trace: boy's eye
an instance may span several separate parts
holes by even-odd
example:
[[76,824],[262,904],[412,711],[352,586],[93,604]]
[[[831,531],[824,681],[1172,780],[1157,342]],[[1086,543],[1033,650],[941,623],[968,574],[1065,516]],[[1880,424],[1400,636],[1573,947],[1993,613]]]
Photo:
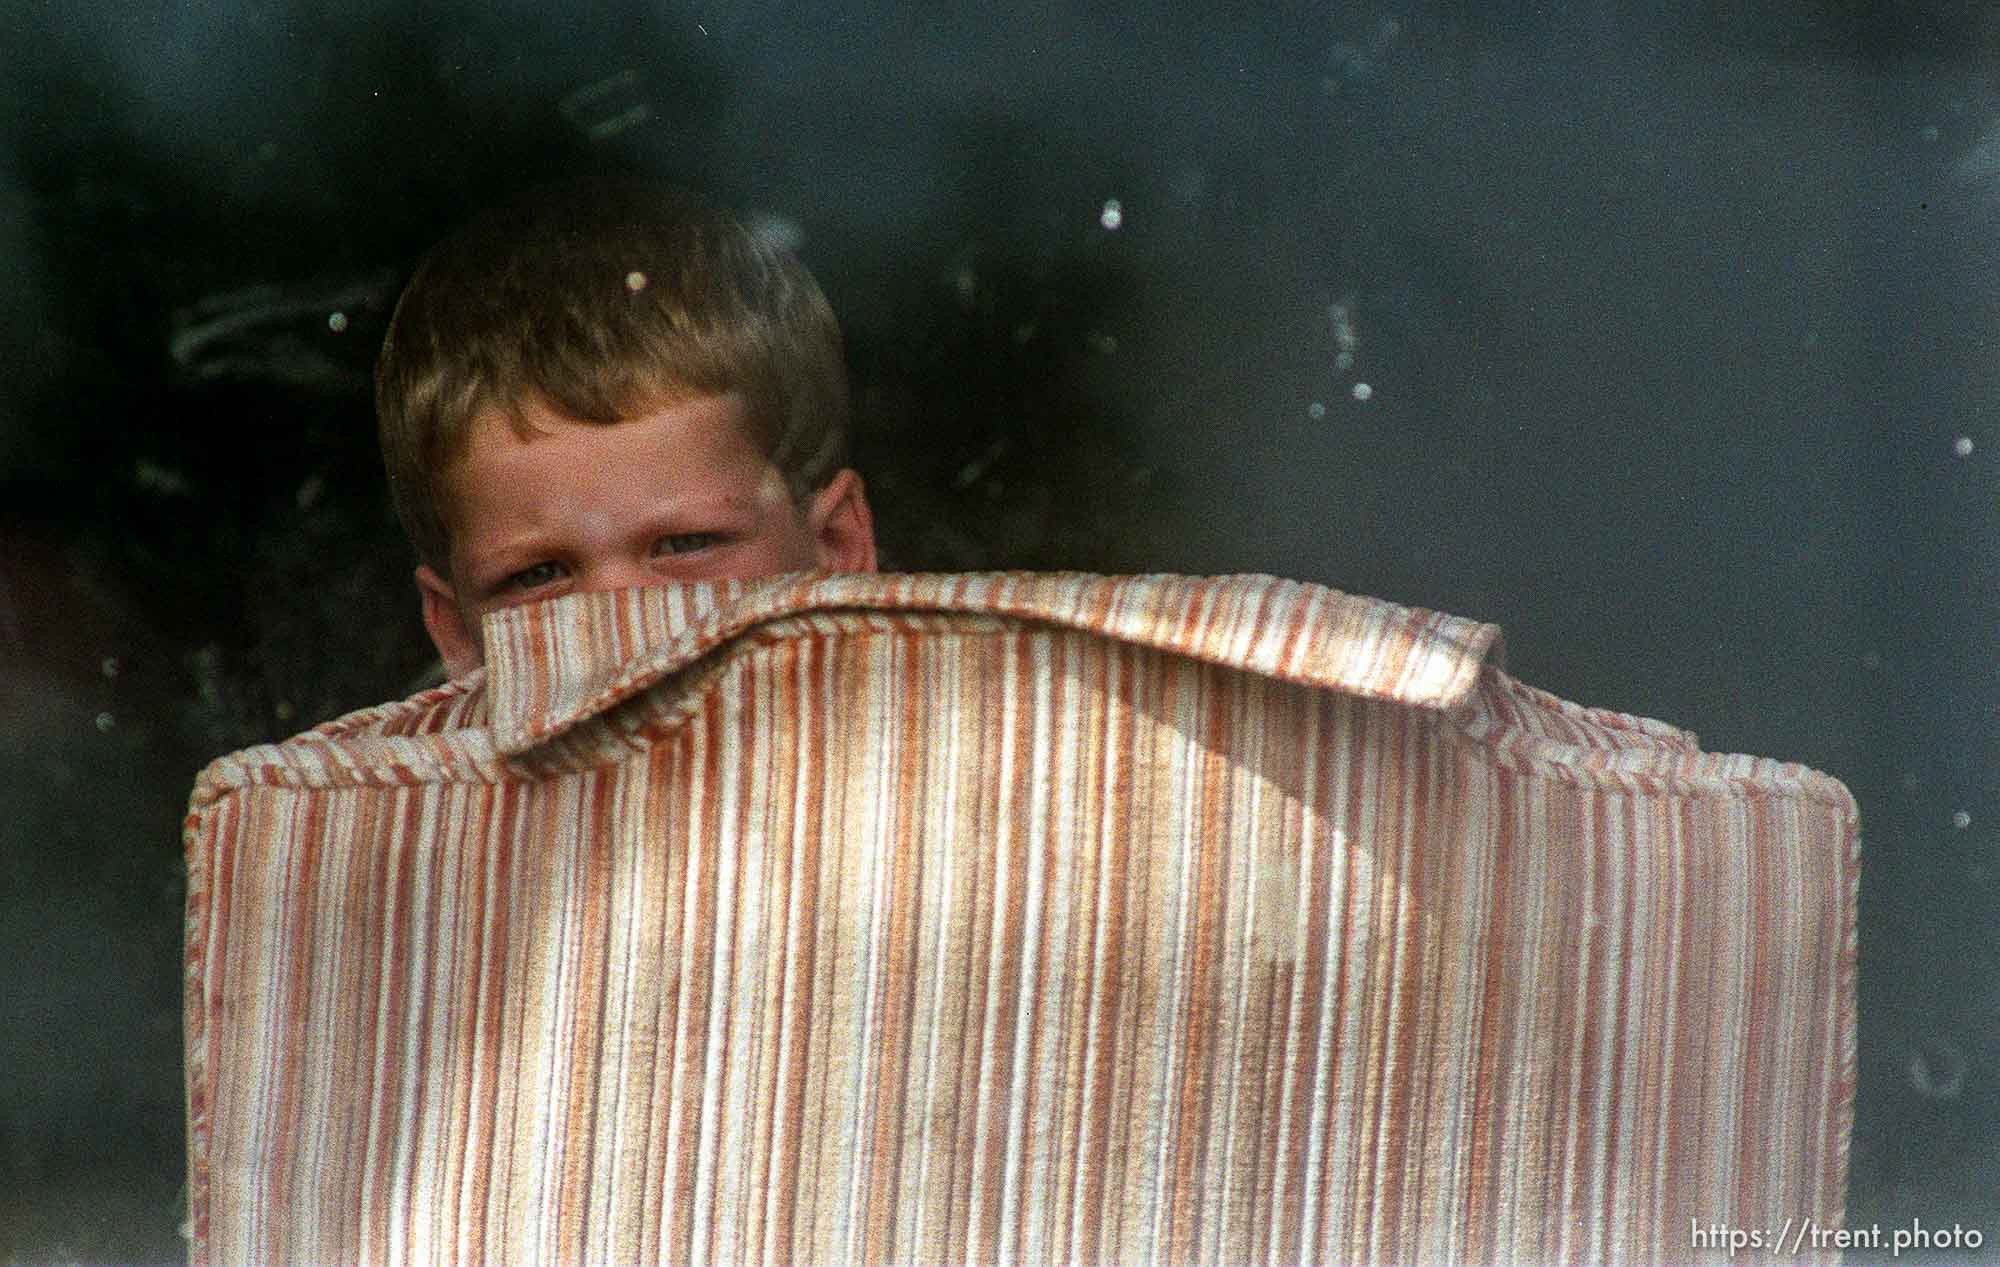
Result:
[[560,574],[558,565],[552,562],[543,562],[511,575],[506,582],[507,587],[523,590],[531,590],[554,581]]
[[660,546],[663,553],[687,553],[702,549],[714,544],[720,539],[715,533],[686,533],[670,535],[661,539]]

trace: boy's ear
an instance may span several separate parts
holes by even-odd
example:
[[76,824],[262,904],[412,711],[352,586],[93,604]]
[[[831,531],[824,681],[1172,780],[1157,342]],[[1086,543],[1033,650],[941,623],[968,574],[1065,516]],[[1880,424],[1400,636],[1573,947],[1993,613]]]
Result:
[[425,626],[446,667],[448,678],[457,679],[483,663],[483,651],[477,634],[458,603],[453,587],[427,566],[420,565],[415,571],[415,579],[420,592]]
[[808,526],[813,534],[819,566],[832,571],[874,573],[878,568],[871,514],[861,476],[851,468],[844,468],[813,496],[807,515]]

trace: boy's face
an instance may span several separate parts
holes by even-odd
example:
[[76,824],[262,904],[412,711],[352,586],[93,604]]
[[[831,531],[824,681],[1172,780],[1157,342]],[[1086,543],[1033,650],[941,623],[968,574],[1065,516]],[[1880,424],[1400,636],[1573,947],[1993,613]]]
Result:
[[734,395],[682,399],[609,426],[573,421],[532,400],[523,406],[527,420],[543,434],[522,441],[497,409],[476,418],[465,451],[446,474],[452,548],[449,579],[424,566],[416,569],[425,622],[451,677],[457,678],[483,662],[480,619],[495,608],[576,593],[666,582],[755,577],[811,570],[874,572],[876,565],[871,516],[859,474],[844,469],[801,508],[791,500],[782,475],[749,441],[743,402]]

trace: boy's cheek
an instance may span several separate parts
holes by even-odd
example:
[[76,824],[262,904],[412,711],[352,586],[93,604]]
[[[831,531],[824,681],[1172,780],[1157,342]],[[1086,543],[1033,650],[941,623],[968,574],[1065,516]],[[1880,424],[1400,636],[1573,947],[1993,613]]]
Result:
[[776,467],[766,461],[754,498],[760,514],[768,515],[789,510],[796,513],[797,509],[790,495],[790,491],[781,473]]

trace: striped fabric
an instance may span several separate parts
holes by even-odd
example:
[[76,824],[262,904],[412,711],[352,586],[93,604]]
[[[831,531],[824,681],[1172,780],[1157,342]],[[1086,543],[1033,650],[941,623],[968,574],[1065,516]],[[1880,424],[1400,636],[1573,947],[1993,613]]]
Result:
[[[188,819],[187,1054],[193,1258],[197,1263],[890,1262],[1674,1262],[1725,1258],[1694,1233],[1841,1227],[1854,1082],[1857,808],[1841,783],[1795,764],[1708,754],[1673,726],[1569,704],[1507,676],[1495,627],[1268,577],[810,576],[569,596],[488,617],[486,669],[430,692],[217,760],[199,778]],[[1796,1260],[1836,1258],[1804,1239]]]

